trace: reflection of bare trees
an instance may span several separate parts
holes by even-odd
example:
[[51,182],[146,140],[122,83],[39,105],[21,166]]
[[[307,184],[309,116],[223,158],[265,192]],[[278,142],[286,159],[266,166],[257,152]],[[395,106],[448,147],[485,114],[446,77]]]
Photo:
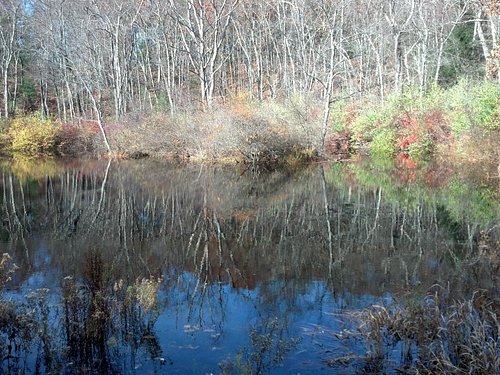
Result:
[[[133,271],[135,275],[158,276],[167,269],[191,272],[196,275],[195,294],[204,292],[205,286],[214,282],[230,283],[237,288],[253,288],[259,283],[276,279],[293,280],[330,279],[335,291],[348,287],[351,291],[378,293],[389,288],[409,287],[421,283],[432,283],[435,278],[447,278],[458,261],[477,250],[475,242],[481,228],[477,223],[450,223],[442,207],[416,196],[410,205],[387,198],[387,193],[383,188],[367,189],[355,186],[336,187],[329,182],[321,168],[306,170],[293,176],[277,171],[254,178],[227,168],[171,167],[153,161],[149,162],[104,162],[95,172],[69,168],[58,176],[25,185],[6,172],[2,178],[4,227],[11,237],[10,243],[22,247],[22,239],[29,233],[52,239],[52,256],[68,267],[78,262],[80,248],[98,245],[105,262],[110,262],[118,269]],[[28,244],[24,257],[30,257]]]
[[259,323],[258,327],[251,327],[249,334],[251,342],[251,347],[242,349],[237,356],[235,361],[227,360],[219,365],[224,375],[236,373],[239,374],[260,374],[267,373],[273,369],[280,366],[284,361],[288,353],[296,347],[300,340],[297,338],[288,338],[286,331],[287,327],[285,322],[281,322],[276,318],[271,319],[264,319]]
[[[63,332],[55,332],[58,343],[44,342],[40,346],[45,352],[58,345],[68,348],[49,367],[56,368],[61,358],[70,359],[76,372],[86,367],[105,372],[119,371],[115,361],[124,361],[124,351],[132,352],[130,367],[138,357],[162,358],[160,347],[152,328],[160,310],[157,299],[160,284],[164,293],[174,290],[179,296],[163,301],[186,315],[190,327],[214,327],[214,342],[224,333],[227,310],[227,288],[246,289],[248,295],[261,315],[263,307],[280,305],[283,326],[276,327],[262,323],[263,332],[254,331],[250,338],[258,346],[266,343],[265,339],[285,337],[287,315],[303,307],[297,301],[315,280],[327,285],[315,301],[321,301],[326,293],[373,294],[419,288],[424,290],[437,281],[466,290],[495,286],[494,268],[486,260],[493,257],[499,228],[483,228],[479,223],[455,220],[436,199],[425,198],[408,186],[397,187],[412,201],[396,200],[386,185],[368,188],[345,182],[334,181],[323,166],[306,169],[294,175],[281,171],[251,177],[227,167],[166,166],[156,161],[134,162],[104,162],[91,168],[84,165],[65,168],[58,174],[39,179],[17,179],[13,173],[4,172],[1,181],[2,238],[10,254],[21,267],[16,277],[18,282],[36,269],[40,241],[46,243],[50,266],[60,269],[63,275],[72,275],[63,281],[60,314],[63,319]],[[271,346],[267,359],[255,357],[248,351],[248,365],[264,369],[281,349]],[[21,308],[5,305],[5,317],[24,313]],[[40,316],[48,316],[41,298],[35,299]],[[26,333],[39,322],[27,320]],[[473,272],[464,272],[468,264],[473,265]],[[0,351],[7,353],[7,347],[0,347]],[[26,343],[34,340],[26,335]]]

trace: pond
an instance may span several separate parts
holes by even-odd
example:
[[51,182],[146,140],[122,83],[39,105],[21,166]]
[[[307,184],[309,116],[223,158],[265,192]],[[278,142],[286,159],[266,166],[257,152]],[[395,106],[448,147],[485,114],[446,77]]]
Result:
[[[371,161],[315,165],[294,171],[260,171],[231,166],[179,165],[152,160],[128,161],[88,160],[35,160],[15,159],[2,161],[0,252],[5,254],[0,265],[1,310],[0,327],[0,373],[122,373],[215,374],[270,373],[274,374],[357,373],[377,372],[360,359],[369,356],[370,346],[357,336],[352,314],[374,305],[389,306],[422,297],[435,285],[442,285],[457,299],[479,290],[489,291],[493,298],[498,298],[498,245],[500,237],[500,181],[493,166],[459,168],[443,165],[378,164]],[[380,372],[397,374],[400,357],[390,354],[385,357]]]

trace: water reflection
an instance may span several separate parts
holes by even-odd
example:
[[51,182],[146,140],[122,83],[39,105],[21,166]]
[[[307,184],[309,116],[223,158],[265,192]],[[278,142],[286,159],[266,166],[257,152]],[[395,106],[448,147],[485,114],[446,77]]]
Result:
[[[346,342],[344,347],[332,346],[330,338],[350,327],[339,312],[358,309],[392,298],[422,294],[435,283],[448,285],[457,295],[479,289],[495,290],[498,281],[498,251],[500,207],[497,188],[488,181],[472,181],[448,168],[413,172],[410,183],[402,171],[358,164],[311,167],[293,174],[283,171],[257,175],[226,167],[176,166],[154,161],[100,161],[51,163],[48,169],[36,164],[36,173],[3,162],[0,239],[3,252],[10,254],[0,272],[5,281],[4,301],[0,328],[2,369],[7,372],[128,373],[168,372],[217,373],[308,373],[325,369],[324,353],[363,353],[360,344]],[[19,267],[14,274],[9,272],[12,261]]]

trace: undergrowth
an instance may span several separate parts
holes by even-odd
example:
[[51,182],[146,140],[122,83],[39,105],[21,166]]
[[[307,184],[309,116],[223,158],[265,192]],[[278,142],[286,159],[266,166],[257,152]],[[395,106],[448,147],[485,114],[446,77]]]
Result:
[[45,118],[35,115],[17,117],[9,121],[4,121],[0,126],[0,148],[5,152],[12,154],[19,154],[27,156],[43,156],[73,154],[85,152],[92,152],[99,132],[98,128],[92,122],[87,122],[76,124],[68,124],[60,122],[50,118]]
[[474,292],[470,298],[463,300],[453,300],[450,296],[450,290],[435,285],[423,299],[385,306],[378,305],[350,314],[358,329],[351,334],[366,344],[366,356],[351,355],[340,358],[331,357],[327,362],[331,367],[344,367],[347,362],[361,368],[376,368],[379,372],[394,371],[413,374],[500,374],[500,322],[498,318],[498,302],[488,296],[486,292]]
[[[424,94],[414,87],[408,87],[402,94],[390,96],[383,105],[373,98],[367,97],[335,101],[331,109],[330,127],[326,141],[321,140],[323,115],[322,102],[304,95],[296,95],[282,103],[275,100],[257,101],[244,95],[226,99],[209,110],[179,110],[174,114],[159,112],[141,115],[132,113],[117,121],[110,118],[105,119],[104,127],[112,150],[111,157],[134,158],[151,156],[206,161],[229,161],[263,165],[267,167],[288,166],[294,167],[315,159],[320,154],[332,156],[336,159],[347,159],[354,153],[367,152],[381,158],[406,156],[411,158],[426,159],[438,153],[471,154],[477,148],[474,140],[480,138],[492,138],[500,132],[500,85],[490,82],[471,83],[464,80],[450,88],[432,87]],[[88,153],[107,154],[97,123],[90,121],[67,124],[31,115],[0,122],[0,149],[34,155]]]
[[443,151],[449,153],[451,148],[456,153],[463,152],[469,143],[471,138],[495,136],[500,129],[500,85],[491,82],[471,83],[464,80],[447,90],[435,85],[423,96],[416,88],[408,87],[403,94],[390,97],[383,107],[374,101],[353,101],[336,103],[332,112],[332,138],[339,132],[349,132],[353,135],[349,141],[359,150],[367,150],[374,156],[390,157],[400,154],[405,154],[413,158],[424,159],[440,151],[443,146],[450,146]]

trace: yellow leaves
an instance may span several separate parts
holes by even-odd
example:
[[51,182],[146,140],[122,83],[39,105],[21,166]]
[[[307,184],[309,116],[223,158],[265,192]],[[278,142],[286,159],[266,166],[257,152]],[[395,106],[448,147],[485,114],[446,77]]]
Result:
[[35,155],[45,153],[51,153],[55,150],[56,143],[60,130],[60,125],[49,119],[44,119],[34,116],[24,117],[14,119],[10,125],[7,134],[11,144],[11,149],[14,151],[21,152],[26,154]]

